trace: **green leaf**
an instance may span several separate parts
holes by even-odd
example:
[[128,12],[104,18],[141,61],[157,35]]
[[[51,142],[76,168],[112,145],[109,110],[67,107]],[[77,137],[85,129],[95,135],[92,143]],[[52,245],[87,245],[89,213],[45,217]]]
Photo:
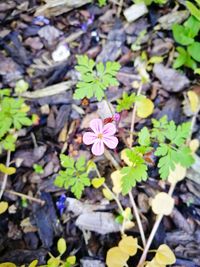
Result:
[[138,137],[139,137],[138,141],[141,146],[150,146],[150,135],[149,131],[147,127],[143,127],[141,131],[139,132]]
[[59,175],[55,178],[54,184],[59,187],[63,187],[66,189],[70,189],[72,193],[76,196],[76,198],[80,199],[84,189],[86,186],[90,186],[90,180],[88,176],[87,170],[86,161],[84,157],[81,157],[76,161],[72,158],[61,153],[60,158],[62,167],[66,169],[64,170],[59,171]]
[[200,21],[200,11],[194,4],[189,1],[186,1],[186,5],[190,12],[196,19]]
[[147,166],[143,157],[143,156],[147,150],[147,148],[143,147],[136,147],[132,149],[126,149],[126,154],[129,160],[132,164],[132,166],[127,167],[123,167],[120,171],[122,175],[123,175],[121,179],[122,183],[122,194],[125,195],[130,192],[130,191],[136,184],[136,182],[140,182],[143,180],[145,181],[147,178]]
[[64,238],[60,238],[57,243],[57,249],[60,255],[64,254],[65,253],[67,248],[65,239]]
[[61,154],[60,157],[62,167],[68,168],[72,168],[72,169],[74,168],[74,164],[75,162],[73,158],[63,154]]
[[118,106],[117,104],[116,111],[119,112],[120,112],[124,110],[129,110],[133,107],[133,103],[136,101],[136,97],[135,93],[133,93],[130,95],[128,95],[125,91],[122,96],[122,99],[117,99]]
[[181,25],[175,24],[172,26],[173,36],[177,43],[179,43],[183,45],[188,45],[193,43],[194,41],[194,39],[190,37],[189,36],[189,29],[188,29]]
[[192,38],[196,37],[197,36],[200,29],[200,23],[194,16],[190,16],[188,20],[184,23],[184,26],[189,29],[188,35]]
[[176,50],[177,50],[179,54],[177,58],[176,59],[173,64],[173,68],[175,68],[175,69],[180,67],[185,64],[185,63],[187,60],[187,52],[184,48],[180,47],[177,47]]
[[74,99],[81,99],[85,97],[89,98],[96,97],[98,101],[101,101],[105,94],[105,90],[110,86],[116,86],[119,84],[116,78],[116,75],[120,68],[120,64],[116,62],[107,62],[105,65],[101,62],[100,62],[96,64],[95,63],[92,59],[90,59],[85,55],[81,56],[77,57],[78,64],[75,68],[79,71],[81,75],[81,79],[77,84],[76,89],[74,95]]
[[195,42],[189,46],[188,47],[187,49],[189,54],[197,61],[200,62],[200,42]]

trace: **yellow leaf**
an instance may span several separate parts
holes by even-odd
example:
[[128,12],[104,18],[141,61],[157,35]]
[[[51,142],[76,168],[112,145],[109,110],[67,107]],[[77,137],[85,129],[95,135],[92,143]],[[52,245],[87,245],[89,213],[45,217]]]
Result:
[[67,262],[72,265],[74,265],[76,262],[76,257],[74,256],[70,256],[67,258]]
[[170,265],[175,263],[176,262],[176,258],[173,252],[167,245],[163,244],[161,245],[160,245],[156,253],[155,258],[157,263],[166,265]]
[[190,105],[191,110],[194,114],[195,113],[198,111],[199,107],[199,98],[197,94],[193,91],[188,91],[187,93]]
[[158,215],[168,215],[172,212],[174,205],[174,199],[166,193],[164,192],[160,192],[162,193],[158,193],[152,201],[152,204],[151,202],[153,212]]
[[17,266],[13,263],[9,262],[4,262],[6,263],[2,263],[1,262],[0,267],[15,267]]
[[199,147],[200,144],[198,139],[193,139],[189,142],[189,146],[192,152],[195,153]]
[[101,177],[103,178],[96,178],[92,179],[92,183],[93,187],[97,189],[97,188],[101,187],[104,183],[105,182],[105,178]]
[[126,154],[127,149],[125,149],[121,151],[121,158],[128,166],[132,166],[132,163],[129,159]]
[[130,207],[127,207],[124,211],[122,215],[123,215],[124,219],[129,220],[131,219],[132,215]]
[[31,262],[28,267],[36,267],[38,263],[38,260],[35,260]]
[[150,262],[146,263],[148,264],[144,266],[147,267],[166,267],[166,265],[163,265],[162,263],[162,265],[156,262],[155,258],[153,258]]
[[106,259],[106,263],[108,267],[124,267],[124,264],[125,266],[128,259],[129,259],[129,255],[121,250],[119,247],[114,247],[110,249],[109,250],[107,253]]
[[123,236],[121,242],[120,240],[118,247],[119,245],[120,250],[124,252],[125,254],[126,252],[129,256],[133,256],[137,253],[138,247],[138,243],[137,238],[133,238],[132,236]]
[[176,164],[175,167],[175,169],[170,171],[168,178],[168,180],[171,184],[175,184],[180,181],[184,179],[186,175],[186,168],[179,164]]
[[141,118],[146,118],[152,114],[154,109],[154,105],[152,101],[151,100],[146,98],[144,98],[140,99],[140,100],[136,102],[137,110],[137,116]]
[[0,163],[0,172],[5,173],[3,174],[11,175],[15,173],[16,172],[16,168],[12,167],[6,167],[4,164]]
[[119,170],[114,171],[111,175],[111,179],[113,184],[112,191],[117,194],[121,193],[122,190],[121,185],[121,181],[122,175]]
[[111,193],[108,189],[104,188],[103,188],[102,192],[105,198],[109,200],[109,201],[114,199],[113,198],[113,197]]
[[4,213],[8,208],[8,203],[4,201],[1,201],[0,204],[0,214]]
[[136,224],[132,221],[128,220],[129,221],[125,221],[124,224],[124,229],[127,230],[128,230],[134,227],[135,225]]
[[64,254],[67,248],[65,239],[64,238],[60,238],[57,243],[57,249],[60,254],[60,255]]

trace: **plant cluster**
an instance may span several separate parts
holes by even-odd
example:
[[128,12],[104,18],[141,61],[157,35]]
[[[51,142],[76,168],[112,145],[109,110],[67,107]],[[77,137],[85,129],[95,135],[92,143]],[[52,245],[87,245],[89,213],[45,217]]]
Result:
[[197,70],[197,65],[200,61],[200,56],[199,52],[200,48],[200,42],[196,39],[194,38],[198,37],[198,36],[200,29],[200,20],[199,20],[194,16],[190,16],[184,23],[183,25],[175,24],[172,26],[173,36],[176,42],[182,45],[183,46],[178,46],[176,49],[178,53],[178,56],[174,62],[173,67],[176,68],[180,68],[181,66],[185,66],[192,69],[196,72],[197,72],[198,74],[199,70]]
[[[38,260],[35,260],[31,262],[28,266],[29,267],[71,267],[75,265],[76,263],[76,258],[74,255],[70,256],[69,256],[64,260],[61,259],[66,252],[67,248],[66,241],[63,239],[65,238],[60,238],[57,243],[57,250],[59,254],[57,257],[55,257],[50,253],[49,252],[49,257],[50,257],[45,265],[38,265]],[[17,267],[14,263],[8,262],[4,263],[2,263],[1,262],[0,267]],[[25,265],[23,265],[19,267],[25,267]]]
[[77,86],[74,95],[74,99],[82,99],[85,97],[89,98],[96,97],[98,101],[100,101],[105,97],[105,93],[104,91],[110,86],[116,86],[119,84],[116,78],[116,75],[120,68],[120,64],[116,62],[106,62],[106,65],[101,62],[100,62],[96,64],[94,60],[90,59],[85,55],[83,56],[77,56],[78,65],[74,68],[79,71],[81,78],[81,79],[77,84]]
[[148,6],[151,5],[153,3],[161,5],[167,3],[167,0],[134,0],[132,1],[136,4],[142,3],[146,3],[144,4]]
[[76,161],[72,158],[63,154],[60,155],[61,165],[65,170],[63,170],[59,171],[59,175],[56,178],[54,184],[59,187],[63,187],[66,189],[70,188],[71,192],[76,196],[76,198],[80,199],[82,194],[85,187],[86,186],[90,186],[90,180],[86,171],[86,161],[84,157],[81,157]]

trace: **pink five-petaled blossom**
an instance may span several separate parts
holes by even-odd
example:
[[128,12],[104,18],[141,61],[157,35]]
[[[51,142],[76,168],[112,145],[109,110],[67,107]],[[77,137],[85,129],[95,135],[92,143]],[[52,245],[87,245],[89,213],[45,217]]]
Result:
[[103,125],[103,123],[101,119],[92,119],[90,123],[90,128],[94,131],[92,132],[88,132],[84,133],[83,137],[83,141],[86,145],[90,145],[93,144],[92,147],[92,153],[97,156],[99,156],[103,154],[104,152],[104,145],[105,145],[111,149],[117,148],[116,147],[118,143],[118,139],[113,135],[116,133],[116,128],[114,124],[110,123]]

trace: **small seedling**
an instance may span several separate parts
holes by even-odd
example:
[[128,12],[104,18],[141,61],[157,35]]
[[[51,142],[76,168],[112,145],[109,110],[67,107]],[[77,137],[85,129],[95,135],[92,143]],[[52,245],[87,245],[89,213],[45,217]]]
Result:
[[34,164],[33,167],[33,168],[35,172],[35,173],[39,174],[43,174],[44,172],[44,170],[42,166],[38,164]]
[[70,189],[70,190],[76,197],[76,198],[80,199],[84,189],[86,186],[90,186],[90,180],[86,171],[86,161],[84,157],[81,157],[76,161],[71,157],[70,157],[63,154],[60,155],[61,165],[65,170],[61,170],[56,178],[54,182],[55,185],[59,187],[63,187],[66,189]]
[[90,59],[85,55],[83,56],[77,56],[78,64],[75,68],[79,72],[81,76],[81,80],[77,83],[77,86],[74,95],[74,99],[82,99],[85,97],[89,98],[96,97],[98,101],[102,100],[103,97],[105,97],[105,90],[110,86],[116,86],[119,84],[116,78],[116,75],[120,68],[120,64],[116,62],[106,62],[105,66],[102,62],[100,62],[96,64],[94,60]]

